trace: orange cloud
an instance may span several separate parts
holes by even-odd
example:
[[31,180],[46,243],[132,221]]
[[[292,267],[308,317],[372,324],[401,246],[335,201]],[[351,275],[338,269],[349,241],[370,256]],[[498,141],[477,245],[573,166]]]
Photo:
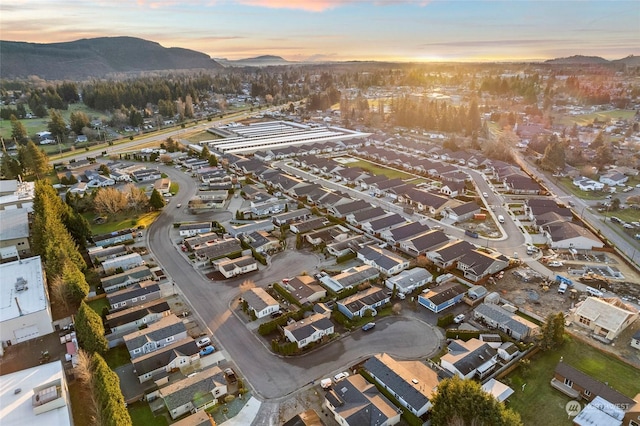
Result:
[[238,2],[245,5],[264,7],[268,8],[287,9],[296,9],[316,12],[320,12],[356,2],[353,0],[239,0]]

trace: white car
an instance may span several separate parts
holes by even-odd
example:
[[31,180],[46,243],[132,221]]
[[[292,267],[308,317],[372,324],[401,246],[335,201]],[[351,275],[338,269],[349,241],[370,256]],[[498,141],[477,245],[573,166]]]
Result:
[[601,291],[592,287],[588,286],[586,288],[586,292],[590,294],[591,296],[596,297],[603,297],[604,295],[605,294]]
[[488,193],[487,192],[483,192],[482,194],[484,198],[487,198],[488,197]]
[[349,377],[349,373],[347,372],[343,372],[336,374],[334,377],[334,381],[337,382],[338,382]]
[[211,344],[211,341],[209,337],[204,337],[200,339],[199,339],[196,343],[199,348],[205,347]]
[[563,265],[563,263],[559,261],[552,261],[548,263],[549,268],[550,267],[562,267]]
[[459,324],[463,322],[465,318],[465,315],[463,314],[458,314],[454,319],[454,323]]

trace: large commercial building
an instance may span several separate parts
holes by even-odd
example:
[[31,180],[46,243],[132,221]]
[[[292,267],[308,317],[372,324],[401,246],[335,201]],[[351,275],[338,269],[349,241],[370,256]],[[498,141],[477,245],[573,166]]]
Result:
[[60,360],[1,376],[3,384],[0,388],[0,425],[5,426],[18,426],[39,424],[50,426],[72,426],[73,422],[66,378],[62,364]]
[[38,256],[7,263],[0,265],[0,342],[4,345],[15,344],[39,337],[53,332],[52,319],[49,300],[42,265],[41,258]]
[[369,136],[369,134],[341,128],[324,126],[316,127],[292,122],[280,121],[270,121],[244,125],[236,125],[209,129],[210,132],[224,138],[200,142],[202,144],[207,144],[210,150],[215,150],[221,153],[237,154],[276,149],[299,145],[324,143],[329,142],[337,142]]

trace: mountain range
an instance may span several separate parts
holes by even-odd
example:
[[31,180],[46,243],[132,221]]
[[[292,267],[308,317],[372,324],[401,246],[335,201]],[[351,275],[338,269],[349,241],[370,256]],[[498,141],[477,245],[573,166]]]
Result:
[[[279,56],[267,55],[235,60],[212,58],[202,52],[176,47],[166,48],[155,42],[133,37],[102,37],[61,43],[41,44],[24,42],[0,41],[0,76],[5,79],[26,78],[33,75],[48,80],[82,80],[95,78],[131,76],[147,73],[186,70],[216,70],[225,67],[260,67],[290,65],[316,62],[296,62],[288,61]],[[576,55],[570,57],[547,60],[544,64],[557,65],[615,65],[640,66],[640,56],[633,56],[611,61],[600,57]]]
[[89,78],[107,77],[112,75],[171,70],[219,69],[223,67],[205,54],[192,50],[180,48],[166,48],[155,42],[133,37],[102,37],[61,43],[41,44],[22,42],[0,41],[0,76],[5,79],[22,78],[35,75],[48,80],[83,80]]
[[568,57],[551,59],[544,62],[547,64],[558,65],[606,65],[610,64],[615,65],[640,66],[640,56],[629,55],[627,57],[615,60],[609,60],[596,56],[591,56],[576,55]]

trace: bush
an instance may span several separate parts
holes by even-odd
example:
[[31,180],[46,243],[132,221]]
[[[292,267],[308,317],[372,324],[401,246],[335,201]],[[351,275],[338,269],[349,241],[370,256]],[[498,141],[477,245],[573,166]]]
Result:
[[454,318],[454,314],[453,313],[449,313],[449,314],[439,317],[437,321],[437,326],[444,328],[449,325],[453,323]]
[[473,338],[479,338],[481,331],[463,330],[455,329],[451,329],[446,331],[446,338],[459,339],[465,341],[467,341]]
[[353,252],[352,252],[336,258],[336,263],[338,264],[346,262],[353,259],[357,257],[357,254]]

